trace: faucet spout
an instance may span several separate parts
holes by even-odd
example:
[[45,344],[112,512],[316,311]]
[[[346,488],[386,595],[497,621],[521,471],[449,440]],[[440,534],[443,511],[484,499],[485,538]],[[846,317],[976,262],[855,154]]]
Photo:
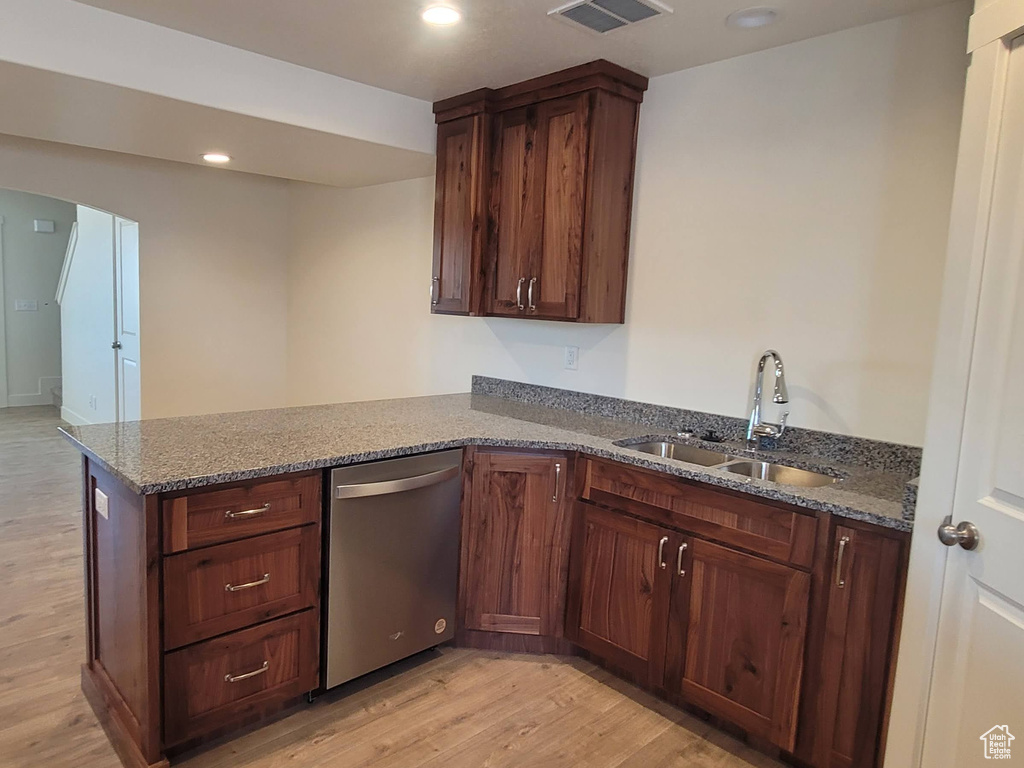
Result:
[[761,407],[763,395],[764,375],[768,359],[772,358],[774,362],[774,375],[773,402],[777,404],[785,404],[789,402],[788,391],[785,378],[784,365],[780,355],[775,349],[768,349],[761,357],[758,363],[755,384],[754,400],[746,437],[747,449],[758,449],[761,437],[780,437],[785,430],[788,411],[784,413],[778,425],[761,421]]

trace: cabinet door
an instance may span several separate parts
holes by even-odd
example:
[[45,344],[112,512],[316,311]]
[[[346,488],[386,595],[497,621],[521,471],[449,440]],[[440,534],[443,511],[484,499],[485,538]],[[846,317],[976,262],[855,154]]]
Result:
[[575,319],[579,314],[590,109],[590,94],[580,94],[571,97],[544,102],[538,108],[538,132],[544,160],[544,189],[543,228],[541,248],[535,252],[527,286],[527,313],[532,316],[568,319]]
[[544,168],[542,148],[538,146],[538,106],[532,105],[500,113],[496,119],[491,198],[491,215],[493,231],[490,238],[491,262],[489,310],[492,315],[521,315],[526,313],[531,266],[542,246],[544,205]]
[[480,114],[442,123],[438,128],[431,308],[434,313],[457,314],[476,313],[480,311],[478,296],[482,287],[481,267],[486,233],[486,188],[489,145],[488,116]]
[[698,539],[689,540],[674,587],[666,666],[667,686],[697,706],[789,751],[794,747],[808,608],[810,578],[807,573]]
[[471,630],[560,637],[564,629],[564,602],[569,536],[569,516],[563,509],[569,472],[565,456],[477,451],[473,460],[471,498],[463,529],[463,565],[460,577],[464,592],[464,628]]
[[671,576],[668,566],[676,535],[664,529],[617,513],[580,503],[577,508],[569,592],[568,626],[570,637],[575,643],[634,676],[639,684],[660,685],[664,666],[665,637]]
[[887,691],[887,677],[892,645],[903,544],[899,540],[854,528],[838,526],[833,541],[828,604],[822,662],[814,761],[819,768],[869,768],[876,765]]

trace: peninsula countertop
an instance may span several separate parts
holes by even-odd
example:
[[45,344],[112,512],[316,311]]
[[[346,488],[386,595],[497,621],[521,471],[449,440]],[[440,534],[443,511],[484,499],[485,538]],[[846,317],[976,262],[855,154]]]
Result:
[[[720,470],[645,454],[615,443],[666,434],[645,425],[480,394],[457,394],[158,419],[122,423],[62,427],[62,431],[78,449],[121,480],[132,492],[147,495],[306,470],[325,468],[469,445],[481,445],[576,451],[807,508],[907,532],[913,524],[903,516],[903,496],[908,477],[894,473],[837,464],[819,458],[780,451],[760,451],[760,458],[842,476],[842,481],[828,487],[802,488],[742,477]],[[685,441],[734,453],[740,446]]]

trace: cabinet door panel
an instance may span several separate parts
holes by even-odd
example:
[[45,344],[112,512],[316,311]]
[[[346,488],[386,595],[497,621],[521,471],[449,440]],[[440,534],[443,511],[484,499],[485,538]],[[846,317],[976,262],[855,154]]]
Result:
[[466,606],[464,628],[472,630],[561,637],[563,630],[564,587],[568,545],[568,516],[562,510],[568,473],[566,458],[559,456],[477,451],[473,463],[471,501],[464,524],[463,579]]
[[829,576],[829,596],[822,663],[815,764],[824,768],[870,768],[876,764],[886,695],[887,672],[891,650],[902,546],[897,539],[839,525],[834,537]]
[[539,109],[538,130],[541,135],[545,160],[544,189],[543,242],[531,269],[532,292],[528,290],[528,311],[532,315],[573,319],[578,316],[586,184],[589,111],[589,94],[542,103]]
[[671,574],[665,561],[659,560],[659,554],[669,557],[674,535],[664,529],[612,512],[580,503],[577,509],[577,529],[574,542],[569,618],[576,643],[636,676],[641,683],[660,685],[664,659],[664,644]]
[[[810,576],[803,572],[694,538],[689,544],[685,561],[686,576],[677,579],[677,595],[683,593],[688,601],[688,611],[673,611],[673,618],[686,617],[685,634],[677,627],[672,631],[673,645],[668,648],[668,684],[697,705],[791,751],[794,745],[807,618]],[[682,645],[677,644],[680,636],[686,636]]]
[[490,310],[493,314],[517,315],[525,313],[531,265],[541,246],[543,219],[543,154],[537,144],[537,106],[531,106],[502,113],[497,118],[493,166],[491,216],[494,230],[491,237],[492,263]]
[[473,296],[479,292],[480,272],[485,233],[486,199],[485,187],[488,133],[486,115],[476,115],[440,124],[438,128],[433,267],[431,293],[432,311],[437,313],[466,314],[479,311],[479,306],[473,306]]

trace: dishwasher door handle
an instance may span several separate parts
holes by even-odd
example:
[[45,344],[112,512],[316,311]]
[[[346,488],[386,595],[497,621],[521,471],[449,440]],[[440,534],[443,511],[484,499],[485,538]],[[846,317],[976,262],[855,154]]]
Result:
[[441,483],[458,476],[461,471],[461,467],[457,465],[445,469],[425,474],[409,477],[377,482],[335,485],[334,490],[334,499],[347,499],[391,494],[418,489]]

